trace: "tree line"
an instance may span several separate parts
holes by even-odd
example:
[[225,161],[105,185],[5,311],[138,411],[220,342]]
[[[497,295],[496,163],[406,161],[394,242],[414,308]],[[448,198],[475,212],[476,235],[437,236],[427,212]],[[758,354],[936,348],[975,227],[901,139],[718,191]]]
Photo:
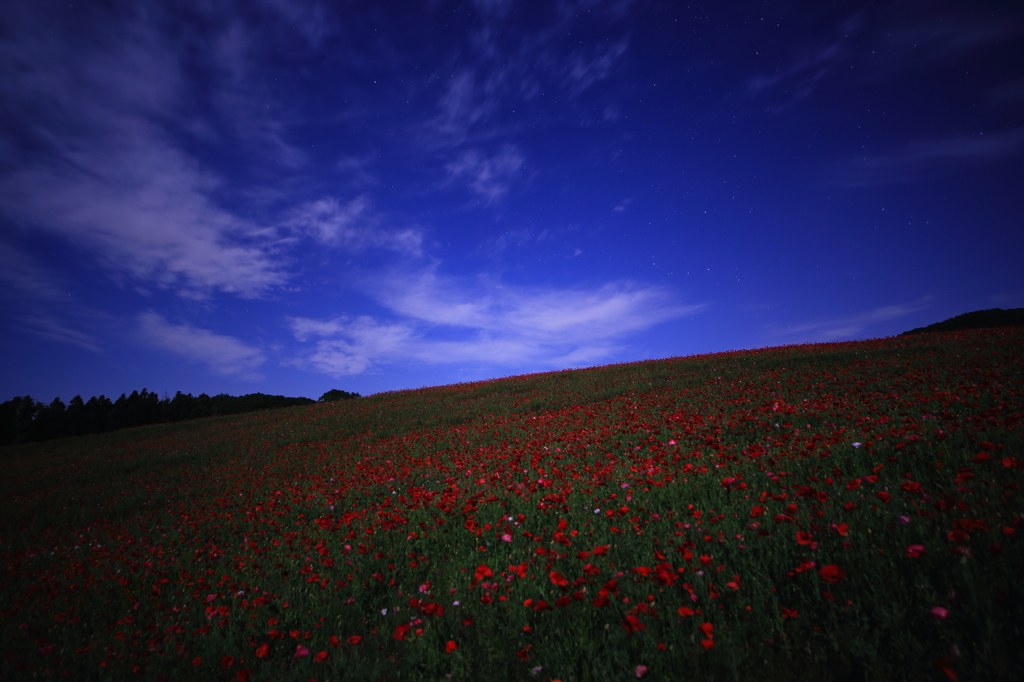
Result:
[[[312,404],[316,402],[308,398],[268,395],[256,393],[239,396],[220,394],[211,397],[205,393],[195,396],[178,391],[173,398],[162,398],[144,388],[141,392],[135,390],[129,395],[122,394],[115,402],[102,395],[85,401],[77,394],[67,405],[57,397],[49,404],[35,401],[29,396],[17,397],[0,404],[0,446],[112,431],[125,428],[161,423],[177,422],[204,417],[228,415],[269,409]],[[335,389],[321,396],[321,402],[360,397],[358,393],[351,393]]]

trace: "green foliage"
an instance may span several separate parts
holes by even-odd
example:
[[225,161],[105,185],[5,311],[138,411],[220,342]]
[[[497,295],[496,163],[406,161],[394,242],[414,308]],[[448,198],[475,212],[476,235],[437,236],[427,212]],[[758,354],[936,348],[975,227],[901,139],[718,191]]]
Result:
[[904,332],[901,336],[913,335],[917,334],[1008,326],[1017,326],[1024,325],[1024,308],[1008,309],[993,308],[995,309],[980,310],[962,314],[938,323]]
[[179,392],[172,398],[159,399],[158,395],[144,388],[141,393],[134,390],[130,396],[123,394],[114,403],[102,395],[85,402],[77,394],[67,406],[58,398],[48,405],[33,400],[30,396],[18,397],[0,404],[0,446],[40,441],[94,433],[101,433],[145,425],[182,421],[213,416],[235,414],[314,403],[308,398],[292,398],[255,393],[237,397],[224,394],[211,397],[204,393],[197,397]]
[[498,680],[948,680],[1024,680],[1024,524],[1020,480],[1024,472],[1024,330],[1008,329],[759,350],[628,364],[390,393],[342,403],[311,405],[8,448],[0,484],[0,676],[5,679]]
[[352,392],[336,389],[332,389],[323,394],[318,400],[318,402],[330,402],[353,399],[361,397],[359,393]]

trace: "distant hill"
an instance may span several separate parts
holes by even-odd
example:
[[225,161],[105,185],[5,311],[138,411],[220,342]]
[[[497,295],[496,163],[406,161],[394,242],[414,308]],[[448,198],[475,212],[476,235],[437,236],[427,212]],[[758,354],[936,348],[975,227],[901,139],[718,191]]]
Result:
[[904,332],[899,336],[936,332],[1006,326],[1017,326],[1024,325],[1024,308],[1006,309],[996,308],[992,309],[982,310],[962,314],[938,323]]

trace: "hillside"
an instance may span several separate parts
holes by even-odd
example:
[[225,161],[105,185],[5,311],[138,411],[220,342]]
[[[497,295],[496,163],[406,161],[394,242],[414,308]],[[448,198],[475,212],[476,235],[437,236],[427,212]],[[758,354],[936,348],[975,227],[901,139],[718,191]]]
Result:
[[995,309],[980,310],[962,314],[938,323],[904,332],[900,336],[928,333],[1009,326],[1017,326],[1024,325],[1024,308],[1008,309],[993,308]]
[[1006,327],[855,342],[782,347],[634,363],[374,395],[366,398],[153,426],[0,449],[0,679],[441,680],[663,680],[781,680],[1015,680],[1024,678],[1024,526],[1020,485],[1024,469],[1024,328]]

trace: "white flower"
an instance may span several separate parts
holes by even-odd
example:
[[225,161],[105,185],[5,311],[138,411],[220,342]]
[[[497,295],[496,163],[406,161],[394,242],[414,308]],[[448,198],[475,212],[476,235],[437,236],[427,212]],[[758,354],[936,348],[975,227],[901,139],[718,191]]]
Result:
[[860,448],[863,444],[859,442],[855,442],[851,445],[855,448]]

